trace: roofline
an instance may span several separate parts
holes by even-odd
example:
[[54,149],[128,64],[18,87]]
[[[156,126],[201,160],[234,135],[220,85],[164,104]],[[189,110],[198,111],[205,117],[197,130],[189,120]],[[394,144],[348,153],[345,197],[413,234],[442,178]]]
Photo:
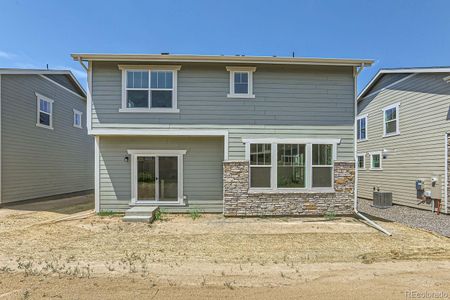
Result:
[[387,74],[392,74],[415,73],[450,73],[450,67],[429,67],[431,68],[426,67],[420,68],[421,67],[417,68],[390,68],[380,69],[372,79],[360,93],[357,98],[358,103],[362,98],[363,98],[368,90],[370,90],[375,83],[382,75]]
[[83,97],[86,98],[87,96],[86,92],[82,86],[77,79],[70,70],[58,70],[36,69],[29,69],[7,68],[0,68],[0,74],[11,75],[45,75],[49,74],[60,75],[69,75],[73,80],[77,86],[82,92],[83,93]]
[[75,54],[71,54],[72,58],[77,61],[83,60],[88,61],[132,61],[173,62],[189,62],[222,63],[247,63],[270,64],[281,64],[304,65],[324,65],[347,66],[359,66],[364,65],[368,66],[372,65],[374,61],[370,59],[351,59],[329,58],[312,58],[290,57],[251,56],[234,56],[212,55],[188,55],[142,54],[100,54],[76,53]]

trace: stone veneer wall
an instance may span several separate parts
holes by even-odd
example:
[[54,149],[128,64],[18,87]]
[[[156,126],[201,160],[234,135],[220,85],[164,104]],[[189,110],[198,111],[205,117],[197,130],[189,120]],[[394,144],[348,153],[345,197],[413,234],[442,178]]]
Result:
[[312,192],[294,193],[283,193],[267,192],[261,193],[249,192],[249,165],[248,161],[226,161],[223,168],[224,200],[224,216],[278,216],[323,215],[327,212],[333,212],[338,215],[348,215],[353,213],[355,166],[354,162],[334,162],[334,169],[335,192],[327,193],[316,193]]

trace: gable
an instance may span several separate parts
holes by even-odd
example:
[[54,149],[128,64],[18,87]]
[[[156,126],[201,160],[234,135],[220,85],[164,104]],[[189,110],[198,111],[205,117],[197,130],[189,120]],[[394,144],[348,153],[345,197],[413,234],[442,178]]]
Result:
[[42,76],[44,76],[54,81],[68,89],[78,94],[83,97],[85,97],[84,93],[73,80],[69,75],[63,74],[45,74]]
[[377,81],[366,93],[367,94],[378,91],[388,86],[393,83],[406,77],[410,75],[412,73],[399,73],[397,74],[383,74]]

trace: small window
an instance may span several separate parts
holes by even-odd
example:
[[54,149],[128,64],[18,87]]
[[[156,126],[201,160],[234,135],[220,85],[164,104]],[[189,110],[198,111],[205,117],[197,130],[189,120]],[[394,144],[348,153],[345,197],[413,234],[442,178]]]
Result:
[[367,140],[367,115],[363,115],[365,116],[358,117],[357,122],[357,140],[359,141],[363,141]]
[[79,111],[74,109],[73,112],[73,126],[81,129],[82,127],[82,115],[83,113]]
[[44,128],[53,129],[53,103],[54,101],[46,97],[36,93],[37,101],[37,121],[36,126],[42,127]]
[[333,169],[333,145],[329,144],[324,144],[320,145],[316,144],[312,144],[312,187],[332,187]]
[[122,69],[123,78],[122,83],[123,87],[122,104],[120,111],[125,112],[180,112],[177,108],[177,95],[176,91],[177,73],[181,66],[139,66],[144,70],[140,70],[136,67],[119,65],[119,68]]
[[271,188],[271,167],[272,169],[271,160],[271,144],[250,144],[250,187],[255,188]]
[[257,69],[252,67],[227,67],[227,69],[230,73],[230,92],[227,96],[231,98],[254,98],[253,89],[253,72]]
[[381,170],[382,168],[382,160],[381,162],[382,157],[381,152],[373,152],[375,153],[370,153],[370,156],[371,170]]
[[358,169],[363,169],[361,170],[365,169],[365,156],[364,154],[360,154],[356,157],[358,157]]
[[399,128],[399,104],[395,104],[387,107],[383,108],[383,115],[384,123],[383,128],[384,128],[383,132],[384,132],[383,136],[386,137],[390,136],[397,135],[400,133]]

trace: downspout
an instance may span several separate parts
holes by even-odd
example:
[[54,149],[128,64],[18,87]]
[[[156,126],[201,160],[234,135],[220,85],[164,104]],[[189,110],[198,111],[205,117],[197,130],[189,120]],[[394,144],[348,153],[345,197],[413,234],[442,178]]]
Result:
[[444,211],[446,215],[448,212],[448,180],[449,182],[448,173],[448,137],[449,131],[445,132],[445,152],[444,150],[445,156],[444,160],[445,164],[445,168],[444,177],[445,177],[444,184],[444,204],[445,206]]
[[358,99],[357,94],[357,78],[358,76],[364,68],[364,64],[360,64],[362,65],[358,68],[354,67],[354,75],[353,73],[354,81],[354,113],[355,111],[354,120],[354,150],[355,172],[354,195],[354,212],[356,215],[364,220],[371,226],[387,235],[391,236],[392,234],[379,225],[368,218],[362,214],[358,210],[358,169],[357,146],[357,103]]

